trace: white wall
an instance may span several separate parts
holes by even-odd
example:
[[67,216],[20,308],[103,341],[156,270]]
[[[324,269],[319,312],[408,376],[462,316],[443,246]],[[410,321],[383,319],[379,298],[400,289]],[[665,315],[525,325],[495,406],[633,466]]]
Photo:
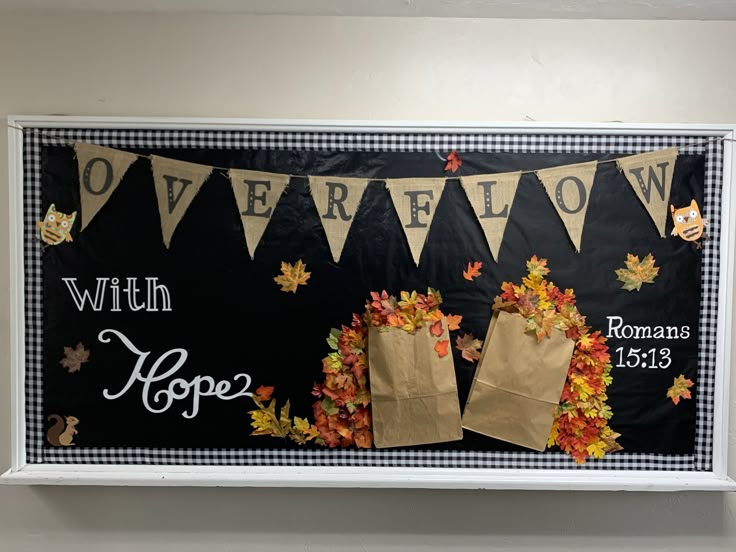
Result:
[[[736,72],[732,71],[736,41],[736,23],[307,18],[254,18],[231,16],[0,16],[0,118],[10,114],[43,114],[518,121],[528,117],[542,121],[736,122]],[[736,495],[689,493],[680,494],[362,490],[46,488],[0,487],[0,550],[115,551],[274,550],[546,550],[733,550],[736,545]],[[0,467],[9,465],[8,246],[7,224],[0,224]],[[0,183],[6,184],[6,137],[0,131]],[[736,475],[736,434],[731,430],[731,476]],[[0,215],[7,213],[7,194],[0,191]],[[736,427],[736,406],[731,404],[731,428]]]

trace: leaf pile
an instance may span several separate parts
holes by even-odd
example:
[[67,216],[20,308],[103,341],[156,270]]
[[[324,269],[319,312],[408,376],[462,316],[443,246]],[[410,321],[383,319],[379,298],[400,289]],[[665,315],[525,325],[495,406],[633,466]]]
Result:
[[644,283],[653,283],[659,271],[659,267],[654,266],[655,261],[651,253],[647,255],[640,261],[638,256],[629,253],[625,262],[626,268],[622,268],[615,270],[618,280],[624,283],[622,288],[628,291],[639,291]]
[[612,383],[610,357],[605,337],[598,331],[592,332],[575,305],[576,299],[573,289],[563,291],[544,278],[550,273],[545,260],[534,256],[527,263],[528,275],[522,279],[521,287],[505,281],[502,285],[502,294],[495,299],[494,309],[517,313],[527,319],[527,330],[535,333],[539,341],[550,335],[554,327],[565,332],[566,336],[576,341],[567,376],[548,441],[548,448],[556,445],[581,465],[590,457],[601,458],[607,453],[622,450],[616,440],[620,435],[612,430],[608,424],[613,414],[607,403],[607,386]]
[[[439,306],[442,302],[442,297],[438,290],[429,288],[427,294],[419,294],[415,291],[410,292],[401,291],[399,301],[393,296],[389,296],[385,290],[380,293],[371,291],[371,299],[366,304],[365,321],[367,325],[381,329],[394,327],[402,329],[408,333],[413,334],[425,324],[430,324],[430,335],[440,338],[444,331],[441,322],[444,316],[448,323],[448,330],[459,329],[459,324],[462,319],[462,315],[444,315]],[[441,359],[448,354],[449,340],[438,340],[433,348]],[[463,356],[469,359],[463,351]],[[475,354],[469,351],[468,355]]]
[[322,361],[325,378],[323,383],[314,383],[312,394],[321,399],[313,403],[313,411],[319,436],[314,442],[331,447],[346,447],[354,445],[360,448],[370,448],[373,442],[367,362],[365,353],[368,331],[361,318],[354,313],[351,326],[344,326],[340,329],[333,328],[326,342],[332,350]]
[[280,269],[282,273],[281,275],[274,277],[274,281],[282,287],[280,291],[296,293],[299,285],[307,285],[307,281],[310,277],[311,273],[305,271],[306,266],[300,258],[294,265],[282,261]]
[[298,444],[303,444],[318,437],[319,433],[317,428],[305,419],[296,416],[292,419],[290,415],[290,403],[288,399],[277,414],[276,409],[276,399],[270,398],[274,388],[261,386],[256,391],[256,395],[251,397],[256,405],[257,409],[249,411],[251,418],[251,425],[254,429],[250,435],[255,436],[269,435],[291,440]]
[[[384,328],[398,328],[412,334],[425,325],[429,326],[429,334],[435,337],[443,335],[442,321],[443,315],[439,308],[442,298],[439,292],[430,288],[427,294],[402,291],[399,299],[385,292],[371,292],[363,317],[353,313],[351,325],[332,329],[326,341],[332,351],[322,361],[325,378],[323,383],[315,383],[312,392],[319,400],[313,403],[315,426],[320,434],[313,442],[330,447],[346,447],[371,448],[373,441],[371,410],[366,350],[369,327]],[[438,340],[433,348],[441,358],[450,353],[448,339]],[[458,330],[462,315],[448,315],[446,319],[449,331]]]

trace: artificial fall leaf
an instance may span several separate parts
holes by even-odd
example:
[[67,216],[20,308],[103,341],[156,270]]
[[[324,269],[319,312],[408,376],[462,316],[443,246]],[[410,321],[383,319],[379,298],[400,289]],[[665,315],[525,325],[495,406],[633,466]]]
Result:
[[535,254],[531,259],[526,262],[527,269],[530,277],[538,276],[541,277],[548,275],[550,271],[547,267],[547,259],[538,259]]
[[316,426],[310,424],[306,419],[295,416],[294,419],[294,426],[290,435],[290,438],[299,444],[303,444],[307,441],[314,439],[319,436],[319,431]]
[[541,313],[536,314],[532,317],[527,319],[526,331],[531,331],[535,332],[538,342],[540,342],[546,337],[550,337],[558,316],[555,311],[546,310]]
[[480,270],[482,267],[482,262],[476,261],[472,263],[468,263],[468,267],[466,271],[463,271],[463,277],[467,280],[471,281],[477,277],[481,275]]
[[627,253],[626,267],[615,270],[618,280],[625,284],[621,287],[628,291],[636,290],[639,291],[643,283],[653,283],[659,271],[659,267],[654,266],[655,261],[651,253],[646,256],[640,261],[638,256]]
[[458,315],[448,314],[446,317],[448,325],[448,330],[451,331],[459,330],[460,326],[459,325],[463,318],[463,315]]
[[539,305],[539,296],[528,288],[518,299],[517,303],[519,312],[522,316],[526,318],[533,315]]
[[64,358],[59,363],[71,373],[78,372],[81,368],[81,364],[88,362],[90,354],[89,350],[85,349],[84,345],[80,341],[74,349],[70,347],[64,347]]
[[445,357],[449,352],[448,347],[449,349],[449,340],[438,340],[435,345],[434,348],[440,358]]
[[680,399],[691,399],[691,393],[689,390],[694,384],[694,382],[685,378],[682,374],[673,379],[673,385],[668,390],[666,396],[672,399],[672,402],[676,405],[680,403]]
[[435,337],[439,337],[443,334],[444,330],[442,324],[442,322],[443,321],[439,320],[430,325],[430,326],[429,330],[431,335]]
[[297,289],[299,285],[307,285],[307,281],[310,277],[311,273],[305,271],[306,266],[300,258],[296,263],[292,264],[281,261],[281,270],[282,274],[274,278],[274,281],[281,286],[281,291],[296,293]]
[[456,150],[452,150],[447,158],[447,162],[444,168],[445,171],[450,171],[454,174],[461,165],[462,165],[462,161],[459,156]]
[[468,361],[473,362],[480,359],[480,350],[483,344],[483,341],[474,337],[472,333],[467,333],[462,336],[458,336],[456,339],[456,348],[462,352],[462,357]]
[[274,390],[274,386],[266,386],[260,385],[255,391],[256,394],[261,401],[268,401],[271,397]]

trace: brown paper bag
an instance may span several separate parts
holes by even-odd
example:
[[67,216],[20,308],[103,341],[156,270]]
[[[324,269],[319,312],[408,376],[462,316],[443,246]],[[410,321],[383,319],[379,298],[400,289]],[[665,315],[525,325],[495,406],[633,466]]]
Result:
[[462,424],[464,428],[539,451],[544,451],[554,420],[554,411],[559,402],[573,352],[575,342],[558,329],[553,330],[552,336],[539,342],[534,334],[525,332],[526,322],[520,315],[501,311],[495,314],[490,325],[463,415]]
[[449,340],[447,321],[442,318],[443,334],[439,337],[431,336],[428,324],[411,334],[397,328],[369,328],[368,351],[374,442],[376,448],[428,444],[462,439],[461,418],[454,365],[451,351],[441,359],[433,347],[439,340]]

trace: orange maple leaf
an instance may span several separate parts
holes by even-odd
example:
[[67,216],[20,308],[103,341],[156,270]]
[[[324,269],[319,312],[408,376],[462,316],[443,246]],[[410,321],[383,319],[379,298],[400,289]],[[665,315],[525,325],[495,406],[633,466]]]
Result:
[[271,397],[274,390],[274,386],[266,386],[260,385],[255,391],[256,394],[261,401],[268,401]]
[[272,279],[281,287],[281,291],[296,293],[297,289],[299,285],[307,285],[307,281],[310,277],[311,273],[305,271],[306,266],[300,258],[296,263],[293,264],[281,261],[281,267],[280,267],[282,274]]
[[446,317],[448,325],[448,330],[451,331],[458,330],[460,329],[459,325],[463,318],[463,315],[458,315],[448,314]]
[[442,322],[443,321],[439,320],[430,325],[430,326],[429,330],[431,335],[435,337],[439,337],[443,334],[444,330],[442,324]]
[[471,281],[477,277],[481,275],[480,270],[482,267],[482,262],[476,261],[472,263],[468,262],[468,267],[466,271],[463,271],[463,277],[467,280]]
[[434,348],[440,358],[445,357],[449,352],[449,339],[447,340],[438,340],[435,345]]
[[449,154],[447,158],[447,162],[444,168],[445,171],[450,171],[454,174],[461,165],[462,165],[462,161],[459,156],[456,150],[452,150],[450,154]]
[[691,393],[688,389],[693,386],[694,382],[689,379],[686,379],[682,373],[678,377],[674,378],[672,386],[668,390],[666,396],[672,399],[672,401],[675,405],[679,404],[680,399],[691,399]]

